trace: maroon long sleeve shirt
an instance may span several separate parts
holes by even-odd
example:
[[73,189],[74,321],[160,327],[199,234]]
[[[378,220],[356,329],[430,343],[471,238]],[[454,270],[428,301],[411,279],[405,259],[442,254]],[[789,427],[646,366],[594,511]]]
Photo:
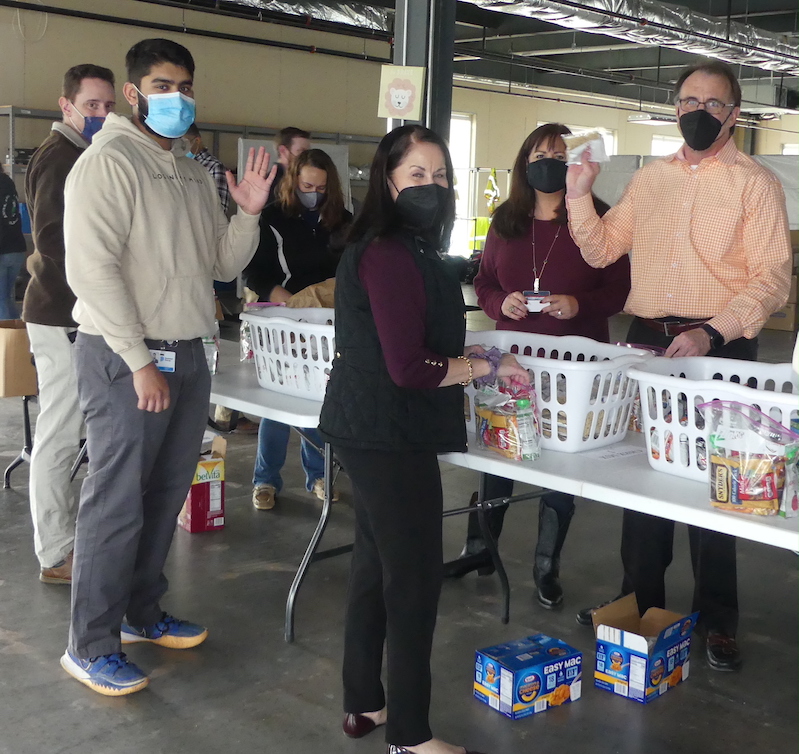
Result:
[[426,328],[425,324],[427,301],[422,275],[412,256],[413,252],[399,240],[381,239],[372,242],[363,254],[359,264],[359,278],[367,292],[387,368],[392,380],[400,387],[419,389],[437,388],[446,374],[448,367],[447,357],[436,353],[425,345]]
[[[508,240],[501,239],[493,229],[489,230],[479,272],[474,281],[479,306],[497,323],[497,329],[552,335],[578,335],[604,342],[609,340],[608,317],[622,311],[630,290],[630,267],[627,255],[603,269],[592,268],[583,260],[580,250],[571,237],[567,226],[548,221],[534,220],[536,249],[535,260],[540,279],[539,289],[554,293],[575,296],[580,307],[577,316],[568,320],[561,320],[546,313],[529,313],[520,321],[511,320],[501,312],[501,305],[508,294],[514,291],[532,290],[535,279],[532,248],[533,232],[532,222],[525,236]],[[551,246],[549,261],[543,265]]]

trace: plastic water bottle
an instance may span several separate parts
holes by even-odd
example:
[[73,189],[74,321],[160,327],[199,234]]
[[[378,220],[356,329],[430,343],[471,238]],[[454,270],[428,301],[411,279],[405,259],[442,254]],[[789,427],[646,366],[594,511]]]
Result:
[[539,436],[532,406],[530,399],[518,399],[516,403],[516,416],[519,439],[519,454],[522,460],[534,460],[538,458],[540,454],[539,445]]

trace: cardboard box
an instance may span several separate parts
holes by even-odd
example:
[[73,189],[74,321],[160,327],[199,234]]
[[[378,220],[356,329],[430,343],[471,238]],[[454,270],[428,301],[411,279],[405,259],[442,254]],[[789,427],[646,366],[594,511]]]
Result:
[[178,525],[190,533],[213,531],[224,529],[225,486],[225,472],[226,440],[222,437],[206,431],[203,444],[203,452],[200,457],[192,484],[183,507],[178,517]]
[[770,317],[764,325],[764,329],[781,330],[792,332],[796,330],[797,325],[796,312],[796,303],[789,303]]
[[691,638],[699,613],[685,615],[652,607],[641,618],[635,595],[629,595],[593,612],[593,619],[596,637],[595,687],[647,704],[688,678]]
[[33,365],[25,323],[20,320],[0,320],[0,397],[12,397],[30,395],[36,395],[38,391],[35,367]]
[[579,699],[581,694],[582,653],[561,641],[542,634],[535,634],[522,639],[476,651],[474,691],[474,697],[511,719],[519,719]]
[[797,303],[797,275],[795,274],[791,276],[791,281],[787,303]]

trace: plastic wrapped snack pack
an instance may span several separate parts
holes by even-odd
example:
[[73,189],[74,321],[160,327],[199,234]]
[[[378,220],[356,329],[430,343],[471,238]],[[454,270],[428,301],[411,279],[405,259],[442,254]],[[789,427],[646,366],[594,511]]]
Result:
[[529,385],[514,381],[507,385],[499,383],[486,386],[478,390],[475,396],[475,415],[477,440],[480,447],[491,449],[512,460],[522,461],[535,460],[540,456],[541,435],[534,389]]
[[708,450],[710,465],[710,501],[712,506],[725,510],[758,515],[777,515],[788,517],[797,516],[799,485],[799,436],[770,417],[751,406],[732,401],[714,401],[698,406],[706,411],[705,417],[709,423]]
[[575,134],[567,134],[562,137],[567,147],[567,164],[579,164],[582,159],[582,153],[588,148],[590,148],[589,161],[598,163],[609,162],[610,159],[606,152],[602,135],[597,131],[589,131]]

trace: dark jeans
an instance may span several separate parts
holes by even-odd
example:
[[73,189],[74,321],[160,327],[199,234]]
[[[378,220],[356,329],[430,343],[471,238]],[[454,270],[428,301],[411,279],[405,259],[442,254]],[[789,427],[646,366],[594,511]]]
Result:
[[[158,414],[138,409],[132,373],[120,356],[112,352],[102,337],[79,333],[74,347],[80,405],[86,421],[89,470],[82,486],[76,525],[72,588],[72,608],[69,649],[79,659],[121,652],[120,629],[124,616],[135,628],[155,624],[163,616],[160,601],[169,586],[163,571],[178,517],[195,473],[208,411],[210,376],[200,338],[163,349],[176,352],[175,373],[164,373],[170,392],[170,407]],[[160,348],[157,344],[147,341],[149,348]]]
[[[701,612],[701,621],[707,629],[717,630],[729,635],[735,635],[738,622],[737,575],[736,566],[736,541],[734,537],[689,525],[689,538],[695,583],[692,610]],[[646,514],[625,510],[623,520],[621,555],[624,568],[623,593],[635,592],[641,614],[652,606],[665,608],[665,573],[672,560],[674,522]],[[710,352],[707,356],[756,361],[758,340],[740,338]],[[627,335],[628,342],[667,348],[673,339],[650,329],[635,319]]]
[[[428,720],[431,684],[430,658],[442,577],[442,525],[443,497],[436,453],[363,450],[335,447],[334,451],[349,476],[353,488],[356,523],[347,606],[343,671],[345,713],[361,713],[380,710],[387,704],[389,712],[385,741],[398,746],[415,746],[432,738]],[[387,696],[380,681],[384,642],[387,648]]]
[[[542,503],[556,510],[560,519],[570,516],[574,509],[574,496],[569,494],[555,491],[549,491],[540,498]],[[485,474],[485,499],[489,500],[513,496],[514,481],[502,477]],[[467,541],[470,545],[469,549],[473,551],[482,545],[483,539],[477,513],[470,513],[468,521],[467,534]],[[504,506],[491,510],[487,515],[489,528],[494,537],[498,539],[503,528],[504,518],[509,506]]]

